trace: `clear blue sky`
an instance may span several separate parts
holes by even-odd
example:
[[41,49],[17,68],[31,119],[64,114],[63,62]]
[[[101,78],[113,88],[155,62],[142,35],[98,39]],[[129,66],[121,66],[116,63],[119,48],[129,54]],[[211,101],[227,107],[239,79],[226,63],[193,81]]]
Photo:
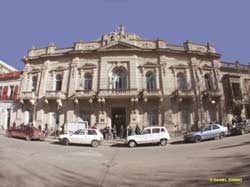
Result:
[[144,38],[150,39],[163,38],[167,43],[181,44],[188,39],[197,43],[205,43],[209,41],[216,47],[217,51],[223,55],[221,60],[230,61],[238,60],[242,63],[246,64],[250,62],[250,0],[145,0],[1,0],[0,5],[0,59],[19,69],[23,69],[23,64],[20,59],[27,54],[27,50],[33,46],[40,47],[47,46],[50,42],[54,42],[57,47],[64,47],[71,46],[75,41],[80,40],[86,41],[93,40],[105,33],[109,33],[122,23],[129,32],[134,32]]

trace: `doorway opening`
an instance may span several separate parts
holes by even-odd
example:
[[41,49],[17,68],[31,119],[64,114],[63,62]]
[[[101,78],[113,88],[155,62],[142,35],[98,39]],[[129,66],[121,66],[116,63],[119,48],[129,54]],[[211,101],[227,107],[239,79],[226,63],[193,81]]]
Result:
[[127,134],[126,132],[127,127],[126,118],[126,108],[121,107],[117,107],[115,108],[111,108],[111,116],[112,128],[115,129],[116,133],[116,137],[125,138],[126,138]]

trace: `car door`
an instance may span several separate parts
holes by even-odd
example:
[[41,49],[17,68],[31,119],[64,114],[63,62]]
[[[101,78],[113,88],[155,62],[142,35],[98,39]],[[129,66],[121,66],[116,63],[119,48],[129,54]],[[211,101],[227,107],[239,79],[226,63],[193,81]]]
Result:
[[214,124],[213,126],[212,124],[212,129],[211,138],[215,138],[218,137],[221,131],[220,127],[218,125]]
[[94,140],[98,140],[98,139],[97,135],[98,136],[97,132],[93,129],[88,129],[87,132],[86,139],[85,140],[86,144],[92,144],[90,143]]
[[212,129],[211,125],[210,125],[204,129],[201,134],[203,140],[204,139],[209,139],[211,137],[212,131],[211,133]]
[[142,134],[137,136],[137,143],[150,143],[151,141],[151,137],[152,139],[151,134],[151,129],[149,128],[145,129],[142,131]]
[[79,130],[75,131],[72,135],[70,135],[69,139],[71,143],[76,143],[77,144],[84,143],[85,135],[85,130]]
[[160,128],[156,127],[154,128],[152,128],[152,134],[150,136],[150,141],[153,143],[159,142],[161,137],[161,135]]
[[25,130],[25,126],[23,125],[19,126],[16,128],[15,134],[15,137],[24,138],[24,134],[23,136]]

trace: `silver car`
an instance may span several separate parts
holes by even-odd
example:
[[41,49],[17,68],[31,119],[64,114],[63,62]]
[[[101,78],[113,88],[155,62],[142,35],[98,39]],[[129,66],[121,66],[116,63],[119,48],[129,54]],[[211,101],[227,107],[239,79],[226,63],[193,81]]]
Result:
[[228,132],[228,131],[227,127],[224,127],[218,124],[210,124],[210,125],[199,131],[193,132],[188,133],[184,135],[184,141],[187,142],[199,142],[203,140],[210,139],[218,138],[220,139],[224,137]]

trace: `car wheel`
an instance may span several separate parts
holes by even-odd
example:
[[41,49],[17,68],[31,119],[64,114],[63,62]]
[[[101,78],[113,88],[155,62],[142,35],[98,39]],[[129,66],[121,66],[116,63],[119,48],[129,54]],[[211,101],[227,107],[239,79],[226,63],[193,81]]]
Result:
[[241,135],[244,135],[245,134],[245,130],[243,129],[241,129]]
[[133,141],[129,141],[128,145],[130,146],[128,147],[132,147],[131,148],[136,146],[136,142],[132,140]]
[[195,136],[195,141],[196,143],[201,142],[201,136]]
[[160,141],[160,145],[163,146],[165,146],[167,144],[167,140],[165,139],[161,139]]
[[93,148],[94,147],[98,147],[100,143],[98,142],[100,141],[94,140],[93,140],[91,144]]
[[64,138],[62,142],[64,146],[65,144],[65,146],[69,145],[69,140],[66,138]]
[[6,131],[6,135],[7,137],[11,137],[11,135],[9,131]]
[[31,136],[27,135],[26,135],[26,139],[27,141],[31,141]]
[[221,139],[226,135],[224,133],[220,133],[219,135],[219,139]]

